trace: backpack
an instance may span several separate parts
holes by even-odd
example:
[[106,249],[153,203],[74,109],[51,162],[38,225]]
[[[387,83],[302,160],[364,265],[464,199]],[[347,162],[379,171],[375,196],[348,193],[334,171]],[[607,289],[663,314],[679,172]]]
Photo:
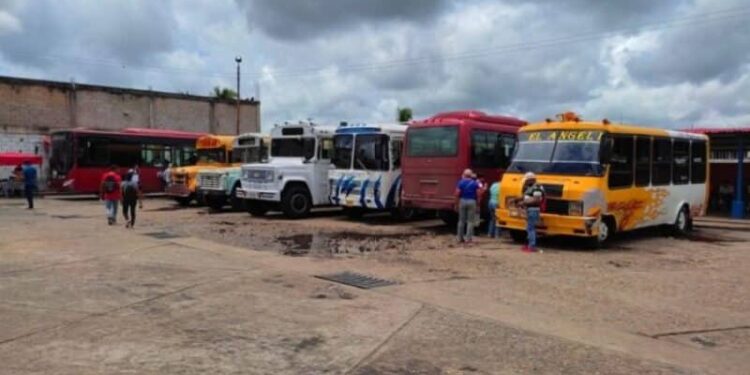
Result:
[[137,191],[136,184],[132,182],[128,182],[124,184],[123,185],[123,200],[128,201],[133,201],[137,200]]
[[112,193],[116,191],[117,189],[117,182],[114,176],[110,175],[109,175],[105,177],[104,184],[104,191],[107,193]]

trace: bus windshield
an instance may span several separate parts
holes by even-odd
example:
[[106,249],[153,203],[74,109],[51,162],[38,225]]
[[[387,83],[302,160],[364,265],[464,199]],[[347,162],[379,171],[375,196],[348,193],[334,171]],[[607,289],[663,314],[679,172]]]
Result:
[[198,163],[226,163],[226,152],[224,147],[220,147],[218,148],[214,148],[198,149],[196,153],[197,155]]
[[361,170],[381,170],[385,171],[389,169],[388,146],[389,136],[382,134],[361,134],[356,136],[355,144],[354,169]]
[[72,168],[73,160],[73,144],[70,133],[56,133],[51,136],[52,150],[50,161],[50,168],[53,173],[60,175],[65,175]]
[[304,157],[304,151],[303,138],[298,138],[277,138],[272,140],[271,151],[272,157]]
[[232,163],[254,163],[262,161],[264,158],[263,151],[266,148],[257,146],[251,147],[234,147],[232,154]]
[[411,157],[443,157],[456,156],[458,153],[458,126],[440,126],[435,127],[410,128],[408,131],[408,138],[407,155]]
[[353,135],[349,134],[342,134],[334,136],[334,151],[332,161],[336,168],[342,169],[346,169],[350,168],[351,158],[352,153],[353,149]]
[[601,176],[603,172],[599,152],[604,133],[600,131],[576,130],[551,130],[519,133],[518,140],[518,146],[513,161],[508,170],[512,172],[526,172],[593,176]]

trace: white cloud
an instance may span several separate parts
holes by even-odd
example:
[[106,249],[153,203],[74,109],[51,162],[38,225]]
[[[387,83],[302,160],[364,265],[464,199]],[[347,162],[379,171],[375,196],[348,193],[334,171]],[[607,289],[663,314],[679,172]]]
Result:
[[4,34],[17,33],[22,30],[22,25],[19,19],[18,19],[11,14],[6,11],[0,10],[0,35]]

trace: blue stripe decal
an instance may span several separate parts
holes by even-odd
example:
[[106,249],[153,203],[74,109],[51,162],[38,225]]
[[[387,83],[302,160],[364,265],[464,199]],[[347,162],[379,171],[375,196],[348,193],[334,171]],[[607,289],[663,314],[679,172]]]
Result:
[[380,175],[376,181],[373,188],[373,193],[376,207],[379,209],[383,209],[384,207],[380,199],[380,189],[381,185],[382,175]]
[[395,201],[396,197],[395,197],[399,190],[398,187],[400,186],[401,176],[400,174],[393,182],[391,186],[387,197],[386,206],[389,209],[395,207]]
[[336,184],[336,188],[334,194],[333,200],[335,205],[338,205],[340,201],[339,194],[343,181],[344,175],[342,174],[339,178]]
[[366,199],[365,201],[366,191],[369,184],[369,179],[365,179],[362,184],[362,187],[360,193],[360,204],[363,208],[367,208]]
[[348,196],[356,185],[353,180],[354,180],[354,176],[350,176],[350,177],[346,179],[344,184],[343,191],[345,193],[345,197],[349,197]]
[[335,131],[336,134],[349,134],[370,133],[376,133],[380,132],[381,129],[378,127],[349,127],[345,128],[340,128]]

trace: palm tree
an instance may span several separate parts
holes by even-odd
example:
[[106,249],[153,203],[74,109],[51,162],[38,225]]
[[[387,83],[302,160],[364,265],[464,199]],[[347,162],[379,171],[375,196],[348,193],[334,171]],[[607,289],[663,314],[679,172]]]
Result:
[[222,88],[218,86],[216,86],[213,90],[213,96],[218,99],[227,100],[231,100],[236,99],[237,95],[237,94],[234,90],[227,88]]

